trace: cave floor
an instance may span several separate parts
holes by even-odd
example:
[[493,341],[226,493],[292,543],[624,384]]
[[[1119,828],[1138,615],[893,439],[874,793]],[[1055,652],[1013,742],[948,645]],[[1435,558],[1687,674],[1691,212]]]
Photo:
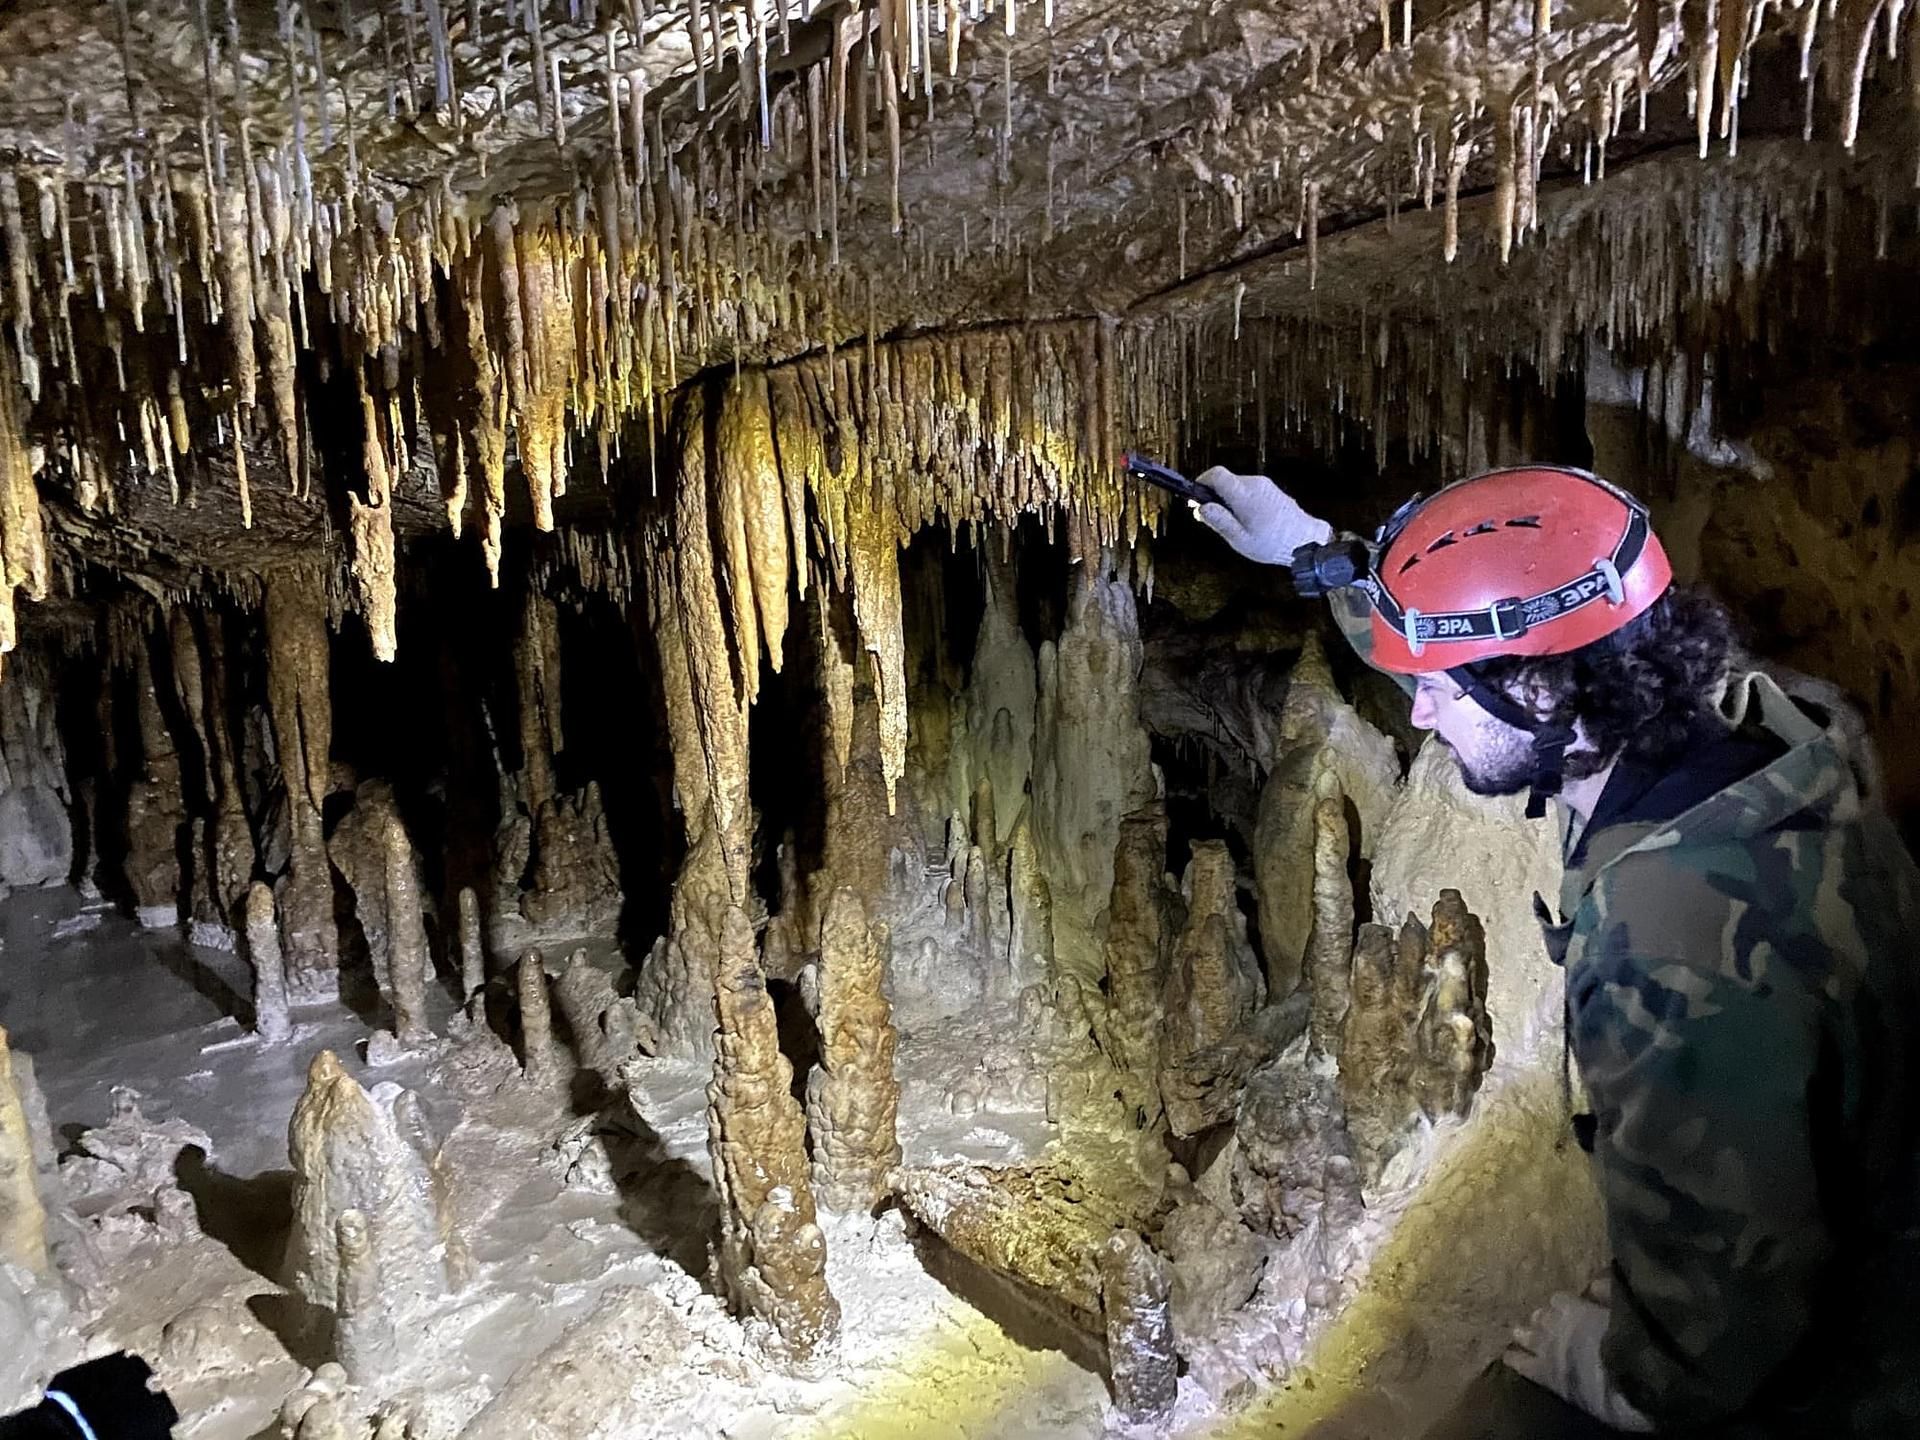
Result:
[[[392,1080],[418,1093],[444,1150],[473,1281],[412,1333],[385,1402],[431,1418],[433,1434],[452,1434],[523,1366],[564,1357],[563,1333],[613,1290],[641,1286],[668,1300],[696,1341],[677,1361],[581,1372],[606,1398],[600,1436],[890,1437],[1091,1438],[1103,1434],[1105,1385],[1080,1343],[955,1276],[908,1238],[900,1215],[822,1215],[845,1330],[827,1376],[801,1380],[772,1369],[702,1280],[715,1210],[706,1150],[705,1067],[654,1059],[630,1067],[635,1116],[603,1136],[610,1165],[575,1164],[590,1108],[525,1085],[507,1047],[482,1035],[372,1068],[363,1056],[370,1020],[340,1004],[300,1008],[290,1044],[264,1047],[240,1025],[250,980],[241,958],[154,932],[57,887],[0,901],[0,1021],[34,1062],[61,1150],[112,1115],[114,1086],[132,1090],[148,1123],[181,1120],[206,1134],[209,1152],[184,1151],[170,1180],[192,1198],[196,1224],[168,1233],[134,1197],[82,1206],[100,1277],[76,1312],[90,1349],[130,1347],[150,1357],[182,1410],[181,1440],[270,1440],[278,1407],[322,1358],[303,1337],[301,1304],[276,1283],[291,1215],[286,1129],[313,1054],[330,1047],[363,1085]],[[1512,1270],[1516,1245],[1555,1245],[1550,1229],[1566,1167],[1516,1185],[1514,1157],[1554,1120],[1521,1084],[1502,1109],[1512,1123],[1469,1126],[1444,1184],[1411,1186],[1376,1215],[1375,1277],[1281,1384],[1224,1416],[1185,1386],[1172,1434],[1313,1436],[1317,1440],[1380,1440],[1409,1433],[1483,1361],[1500,1322],[1514,1323],[1534,1298],[1488,1282]],[[900,1016],[901,1134],[907,1162],[1017,1163],[1038,1153],[1054,1132],[1038,1108],[949,1106],[947,1096],[971,1074],[1004,1064],[1013,1015]],[[455,1007],[450,990],[435,987],[433,1021],[444,1034]]]
[[[286,1129],[313,1054],[327,1047],[364,1086],[391,1080],[419,1093],[449,1159],[475,1278],[451,1306],[422,1325],[401,1399],[458,1423],[615,1287],[644,1286],[667,1295],[701,1342],[682,1374],[608,1376],[608,1435],[1097,1436],[1105,1384],[1039,1333],[1016,1340],[928,1273],[897,1217],[826,1216],[833,1284],[848,1318],[834,1372],[810,1383],[764,1371],[740,1330],[699,1282],[714,1205],[706,1156],[705,1068],[672,1061],[643,1062],[635,1089],[640,1133],[622,1136],[619,1183],[568,1182],[556,1142],[579,1118],[566,1096],[528,1093],[505,1051],[456,1057],[449,1046],[374,1068],[364,1060],[370,1021],[341,1003],[298,1008],[291,1043],[264,1047],[242,1026],[252,979],[243,958],[150,930],[66,887],[19,892],[0,903],[0,1017],[17,1052],[32,1056],[61,1152],[113,1115],[115,1087],[129,1090],[150,1125],[180,1120],[208,1137],[176,1161],[172,1180],[193,1199],[197,1225],[189,1234],[162,1234],[134,1197],[86,1206],[103,1281],[76,1310],[90,1350],[126,1346],[150,1357],[182,1410],[181,1440],[244,1440],[276,1434],[275,1411],[319,1359],[299,1334],[300,1304],[275,1282],[291,1215]],[[908,1160],[1016,1161],[1038,1150],[1052,1130],[1039,1112],[948,1114],[942,1093],[986,1051],[1005,1017],[902,1026],[903,1134]],[[431,998],[436,1030],[456,1011],[450,991],[436,985]]]

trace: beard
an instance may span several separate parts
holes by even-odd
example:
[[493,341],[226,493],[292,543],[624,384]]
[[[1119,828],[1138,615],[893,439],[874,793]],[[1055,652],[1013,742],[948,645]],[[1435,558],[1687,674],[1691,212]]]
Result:
[[1534,778],[1535,762],[1531,739],[1518,732],[1497,736],[1482,734],[1477,756],[1470,760],[1455,747],[1448,745],[1459,769],[1463,783],[1470,792],[1485,797],[1504,797],[1520,794],[1530,789]]

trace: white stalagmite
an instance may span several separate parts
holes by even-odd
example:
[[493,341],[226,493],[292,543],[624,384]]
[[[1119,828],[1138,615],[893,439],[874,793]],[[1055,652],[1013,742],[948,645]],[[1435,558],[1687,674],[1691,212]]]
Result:
[[267,885],[257,881],[249,886],[245,908],[245,924],[248,954],[255,976],[254,994],[255,1030],[268,1043],[283,1043],[291,1034],[286,978],[273,893]]
[[381,835],[386,901],[389,965],[396,1036],[403,1041],[415,1041],[431,1035],[426,1013],[426,998],[431,975],[431,960],[423,921],[412,847],[398,814],[387,814]]

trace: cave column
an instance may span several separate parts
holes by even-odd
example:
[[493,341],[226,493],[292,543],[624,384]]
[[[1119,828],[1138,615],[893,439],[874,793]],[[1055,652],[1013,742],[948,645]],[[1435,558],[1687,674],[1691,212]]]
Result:
[[269,576],[265,590],[269,715],[286,793],[290,834],[290,855],[279,898],[289,997],[297,1001],[330,998],[337,994],[338,947],[333,917],[332,884],[321,813],[328,790],[331,728],[326,601],[317,574],[285,570]]

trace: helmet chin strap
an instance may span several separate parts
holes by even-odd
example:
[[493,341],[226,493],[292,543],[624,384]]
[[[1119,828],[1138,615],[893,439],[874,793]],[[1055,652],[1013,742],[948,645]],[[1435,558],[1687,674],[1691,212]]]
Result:
[[1565,753],[1576,737],[1572,728],[1562,723],[1541,720],[1509,695],[1484,681],[1470,665],[1451,668],[1446,673],[1486,711],[1504,723],[1532,736],[1533,768],[1526,810],[1527,819],[1538,819],[1544,817],[1547,799],[1562,792]]

